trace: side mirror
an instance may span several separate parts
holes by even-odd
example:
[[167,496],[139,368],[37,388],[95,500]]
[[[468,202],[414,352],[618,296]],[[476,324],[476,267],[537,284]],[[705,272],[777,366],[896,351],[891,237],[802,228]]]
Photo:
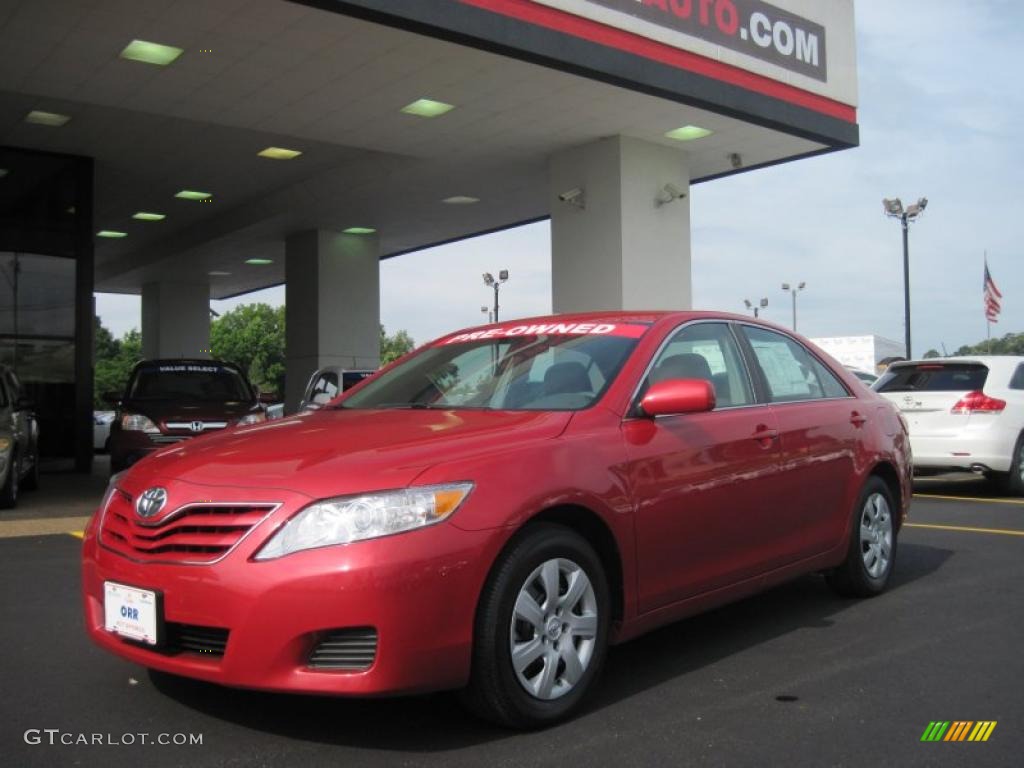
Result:
[[715,392],[711,382],[701,379],[671,379],[652,384],[642,399],[640,405],[645,415],[652,416],[706,412],[713,410],[716,404]]
[[122,399],[122,394],[118,392],[108,391],[103,394],[102,397],[103,400],[108,403],[115,406],[119,405]]
[[261,392],[258,397],[258,400],[261,404],[268,405],[276,403],[279,399],[277,393],[273,392]]

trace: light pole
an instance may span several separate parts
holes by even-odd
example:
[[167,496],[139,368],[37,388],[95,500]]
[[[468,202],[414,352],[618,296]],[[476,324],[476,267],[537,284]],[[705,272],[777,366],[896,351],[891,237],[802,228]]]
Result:
[[905,330],[905,354],[908,359],[912,359],[911,346],[911,325],[909,267],[909,243],[908,238],[909,224],[917,220],[923,213],[928,203],[927,197],[921,197],[917,203],[910,204],[905,210],[900,198],[890,199],[883,199],[883,208],[886,215],[900,221],[902,231],[904,278]]
[[768,307],[768,300],[766,297],[761,299],[757,305],[744,298],[744,303],[747,309],[752,311],[755,318],[759,318],[759,310]]
[[493,313],[489,306],[483,305],[480,309],[481,312],[488,317],[488,323],[493,323]]
[[806,286],[806,282],[801,282],[794,288],[788,283],[782,283],[782,290],[791,292],[792,298],[792,327],[795,333],[797,329],[797,308],[796,310],[797,296],[798,292],[804,290]]
[[483,280],[485,285],[489,287],[493,287],[494,295],[493,322],[498,322],[499,318],[499,293],[500,285],[506,282],[509,278],[509,274],[508,270],[500,270],[497,281],[490,272],[483,273]]

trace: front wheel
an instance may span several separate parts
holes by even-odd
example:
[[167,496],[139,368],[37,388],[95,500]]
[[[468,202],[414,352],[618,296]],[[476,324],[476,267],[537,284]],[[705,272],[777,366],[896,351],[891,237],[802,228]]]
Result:
[[2,486],[0,486],[0,508],[12,508],[16,506],[19,491],[20,469],[20,465],[16,451],[12,452],[9,458],[7,476]]
[[495,566],[482,594],[475,627],[471,684],[464,693],[464,702],[473,713],[510,728],[535,728],[552,724],[574,713],[597,679],[605,659],[610,613],[609,589],[601,560],[588,542],[573,531],[559,525],[539,524],[531,527],[505,552]]
[[825,575],[829,585],[840,595],[850,597],[869,597],[877,595],[885,590],[893,572],[897,548],[897,531],[894,515],[897,508],[887,484],[875,475],[868,479],[859,497],[854,511],[849,547],[846,558],[842,564]]

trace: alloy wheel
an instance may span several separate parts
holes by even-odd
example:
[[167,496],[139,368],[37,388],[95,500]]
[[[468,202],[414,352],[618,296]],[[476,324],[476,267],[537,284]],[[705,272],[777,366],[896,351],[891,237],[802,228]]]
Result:
[[862,509],[860,531],[862,559],[869,577],[877,579],[886,574],[892,556],[893,534],[893,522],[888,502],[882,493],[872,493],[866,500]]

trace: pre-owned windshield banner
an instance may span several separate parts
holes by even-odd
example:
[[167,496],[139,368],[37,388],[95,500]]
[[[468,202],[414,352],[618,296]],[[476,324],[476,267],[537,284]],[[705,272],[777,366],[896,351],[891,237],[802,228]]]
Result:
[[648,329],[649,325],[633,323],[590,323],[586,322],[572,323],[563,323],[549,322],[544,323],[508,325],[462,333],[441,340],[438,344],[462,343],[481,340],[548,335],[599,335],[638,338]]
[[823,26],[807,19],[759,0],[586,0],[587,3],[603,6],[668,29],[705,40],[808,76],[823,82],[827,82],[826,49],[826,33]]

